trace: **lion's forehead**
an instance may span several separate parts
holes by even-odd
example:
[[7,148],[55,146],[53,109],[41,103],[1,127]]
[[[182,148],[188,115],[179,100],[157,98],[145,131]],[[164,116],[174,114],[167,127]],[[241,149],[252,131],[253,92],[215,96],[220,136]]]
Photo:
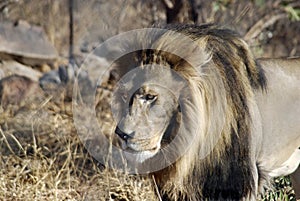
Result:
[[135,94],[142,95],[150,94],[157,95],[158,95],[158,90],[154,87],[148,84],[144,84],[143,86],[139,88]]

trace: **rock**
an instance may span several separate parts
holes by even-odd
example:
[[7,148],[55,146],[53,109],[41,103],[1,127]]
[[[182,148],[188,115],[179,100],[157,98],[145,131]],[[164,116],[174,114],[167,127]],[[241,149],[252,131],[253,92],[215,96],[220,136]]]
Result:
[[[53,70],[46,73],[39,79],[40,86],[46,93],[51,95],[55,97],[63,91],[65,98],[70,99],[73,97],[73,91],[74,81],[77,80],[76,87],[79,86],[78,91],[83,98],[88,102],[93,98],[92,96],[96,93],[97,87],[102,83],[107,83],[110,77],[109,62],[105,59],[92,54],[83,54],[75,56],[75,64],[73,65],[60,66],[57,70]],[[99,79],[101,80],[101,83],[98,83]]]
[[24,21],[19,21],[16,23],[4,22],[0,22],[0,58],[5,59],[12,59],[17,60],[22,63],[32,66],[37,65],[44,63],[50,63],[54,61],[57,57],[57,52],[53,45],[49,42],[43,29],[37,26],[31,25]]
[[3,77],[15,74],[22,76],[28,77],[34,81],[38,81],[41,76],[42,78],[42,73],[36,70],[35,70],[28,66],[26,66],[22,64],[12,60],[8,60],[4,61],[1,61],[0,64],[0,69],[3,73]]
[[78,64],[80,69],[87,72],[89,78],[94,85],[100,85],[99,81],[100,79],[102,83],[108,81],[110,73],[110,70],[112,70],[112,67],[107,59],[98,56],[93,54],[82,54],[83,59],[84,58],[82,63],[80,64]]
[[1,104],[4,109],[8,107],[10,105],[14,105],[21,106],[24,104],[28,103],[32,103],[36,100],[39,100],[43,98],[43,92],[40,88],[38,82],[36,82],[24,76],[16,75],[11,75],[0,80],[0,98]]
[[44,74],[39,80],[39,84],[40,86],[47,96],[51,96],[53,101],[55,102],[59,102],[63,101],[68,94],[67,92],[68,88],[66,84],[63,79],[66,73],[65,74],[66,71],[64,66],[60,66],[58,70],[52,70]]
[[42,64],[39,68],[40,71],[44,73],[50,72],[51,71],[51,67],[50,66],[46,64]]

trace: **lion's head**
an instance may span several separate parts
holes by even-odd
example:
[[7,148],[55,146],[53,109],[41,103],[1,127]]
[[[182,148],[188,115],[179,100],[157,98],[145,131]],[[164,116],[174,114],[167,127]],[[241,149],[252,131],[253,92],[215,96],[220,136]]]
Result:
[[152,84],[148,84],[140,87],[130,98],[126,113],[119,123],[115,131],[123,141],[123,148],[130,151],[139,153],[139,159],[141,162],[151,157],[157,153],[161,147],[164,133],[165,133],[172,118],[177,111],[178,106],[179,106],[175,96],[170,90],[160,85]]
[[[118,89],[114,97],[114,104],[119,111],[118,123],[116,127],[115,132],[121,140],[121,146],[127,152],[136,154],[136,160],[140,163],[152,157],[156,154],[163,148],[173,139],[175,130],[179,124],[181,111],[180,104],[181,95],[183,90],[186,90],[187,82],[174,71],[168,68],[153,64],[154,65],[147,65],[137,68],[123,77],[123,79],[119,82]],[[163,75],[166,80],[161,81],[161,75]]]

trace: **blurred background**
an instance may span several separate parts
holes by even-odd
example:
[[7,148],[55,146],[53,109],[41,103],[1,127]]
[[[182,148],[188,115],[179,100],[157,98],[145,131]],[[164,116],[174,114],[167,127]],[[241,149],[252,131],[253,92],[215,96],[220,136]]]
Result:
[[[88,51],[95,45],[116,34],[129,30],[146,27],[151,27],[156,24],[162,25],[168,23],[216,23],[228,28],[232,28],[241,34],[251,46],[257,56],[270,57],[282,57],[300,55],[300,1],[296,0],[216,0],[212,1],[198,0],[157,0],[153,1],[145,0],[91,0],[87,1],[79,0],[74,0],[74,18],[75,40],[76,51]],[[0,0],[0,21],[13,21],[24,20],[31,24],[38,25],[43,27],[50,41],[58,51],[60,55],[66,55],[68,48],[68,36],[69,32],[68,25],[68,0]]]

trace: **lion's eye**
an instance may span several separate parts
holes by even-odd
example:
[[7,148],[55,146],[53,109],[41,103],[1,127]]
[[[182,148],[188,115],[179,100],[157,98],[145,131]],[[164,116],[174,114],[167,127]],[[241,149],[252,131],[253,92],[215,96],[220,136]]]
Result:
[[157,96],[150,94],[146,94],[145,96],[145,100],[148,101],[152,101],[156,99],[157,97]]

